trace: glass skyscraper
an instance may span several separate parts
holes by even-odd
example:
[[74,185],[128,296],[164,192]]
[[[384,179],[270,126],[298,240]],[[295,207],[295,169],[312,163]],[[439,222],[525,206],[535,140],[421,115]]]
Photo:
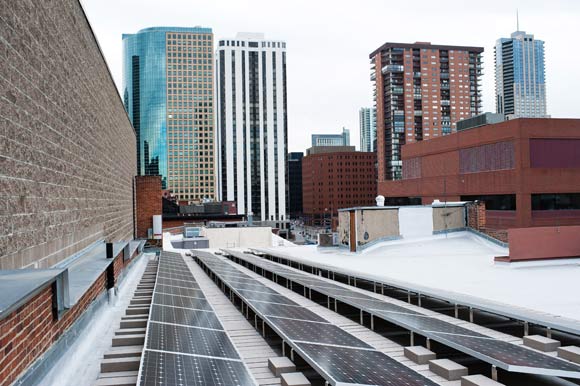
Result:
[[180,200],[189,202],[215,198],[213,91],[213,34],[210,28],[154,27],[141,30],[135,34],[123,34],[124,63],[123,68],[123,101],[137,134],[137,175],[161,175],[163,188],[171,190]]
[[374,144],[376,137],[375,110],[374,108],[361,108],[359,111],[360,140],[360,151],[365,152],[372,152],[374,148]]
[[495,51],[496,79],[496,111],[508,118],[518,118],[523,117],[538,118],[547,117],[544,57],[544,41],[536,40],[532,34],[527,34],[523,31],[516,31],[508,38],[501,38],[496,42]]

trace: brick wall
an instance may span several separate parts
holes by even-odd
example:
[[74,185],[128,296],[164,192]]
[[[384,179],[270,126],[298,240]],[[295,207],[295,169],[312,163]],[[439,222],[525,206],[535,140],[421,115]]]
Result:
[[11,384],[42,354],[47,351],[50,347],[78,318],[87,308],[105,289],[105,274],[102,274],[74,307],[66,312],[60,320],[56,320],[53,316],[52,307],[52,288],[48,287],[0,322],[0,386],[7,386]]
[[153,227],[153,215],[162,215],[162,193],[161,176],[138,176],[135,178],[136,198],[136,216],[137,238],[147,238],[148,229]]
[[56,2],[5,0],[0,8],[0,154],[0,270],[35,266],[43,268],[51,266],[99,239],[114,241],[130,239],[133,235],[133,177],[136,171],[136,144],[135,135],[101,53],[78,0],[64,0]]
[[[36,360],[52,346],[98,297],[106,291],[106,272],[103,272],[74,306],[63,314],[59,321],[53,316],[52,303],[53,292],[51,287],[47,287],[19,308],[0,321],[0,386],[9,386]],[[114,260],[115,283],[118,283],[119,278],[125,268],[131,260],[124,261],[122,252]]]
[[467,204],[468,222],[468,227],[483,233],[502,242],[507,243],[508,241],[508,234],[507,229],[497,229],[489,227],[487,221],[487,214],[484,201],[476,201],[478,202],[469,203]]

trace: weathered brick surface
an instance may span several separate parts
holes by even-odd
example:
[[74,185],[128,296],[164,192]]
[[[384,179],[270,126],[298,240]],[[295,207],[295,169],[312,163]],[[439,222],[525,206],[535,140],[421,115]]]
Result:
[[133,233],[133,176],[136,170],[135,136],[116,89],[78,0],[52,2],[25,0],[3,0],[0,12],[0,270],[27,266],[48,267],[101,238],[113,241],[131,238]]
[[146,238],[148,234],[148,229],[153,227],[153,223],[152,219],[153,215],[158,215],[162,214],[162,191],[161,176],[137,176],[135,180],[136,200],[136,218],[137,238]]
[[52,309],[52,288],[48,287],[34,297],[24,305],[0,321],[0,386],[6,386],[11,384],[72,325],[87,308],[105,289],[105,276],[103,273],[73,308],[67,311],[60,320],[54,319]]

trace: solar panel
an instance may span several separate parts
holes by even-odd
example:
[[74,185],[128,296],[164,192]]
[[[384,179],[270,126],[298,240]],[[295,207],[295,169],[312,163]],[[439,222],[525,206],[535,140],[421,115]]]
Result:
[[186,279],[174,277],[172,275],[162,274],[158,274],[158,279],[168,279],[176,285],[184,286],[187,284],[194,283],[192,284],[197,285],[197,283],[195,283],[193,279]]
[[264,315],[269,316],[275,316],[288,318],[293,319],[306,320],[322,322],[327,322],[327,321],[306,308],[275,304],[273,303],[267,303],[255,301],[250,301],[251,306],[257,310]]
[[251,300],[257,300],[265,302],[282,304],[291,305],[297,306],[298,304],[293,301],[282,295],[273,294],[269,293],[252,291],[242,290],[244,289],[238,289],[237,292],[246,299]]
[[161,284],[157,284],[155,291],[157,293],[176,295],[188,297],[203,298],[205,297],[202,291],[197,289],[187,288],[181,287],[169,286]]
[[278,318],[274,317],[267,317],[271,324],[288,338],[295,341],[310,342],[322,344],[328,344],[353,347],[372,349],[372,347],[350,334],[335,325],[323,323],[317,323],[308,321]]
[[315,362],[324,364],[323,370],[337,383],[365,385],[406,386],[431,386],[437,384],[382,353],[378,351],[374,351],[304,343],[297,343],[298,348]]
[[[357,383],[361,385],[380,384],[406,386],[430,386],[435,384],[416,372],[391,359],[384,354],[373,349],[365,343],[336,326],[330,324],[310,310],[303,307],[264,302],[246,298],[245,301],[276,331],[292,346],[297,354],[301,356],[331,384],[338,384],[334,379],[347,383]],[[335,357],[334,362],[328,360],[326,353],[316,356],[316,350],[311,350],[310,354],[301,349],[303,344],[311,345],[315,347],[324,347],[330,350],[356,349],[358,356],[353,354],[345,361],[341,361],[343,351]],[[389,367],[389,374],[380,374],[385,369],[377,369],[375,362]],[[211,270],[207,263],[213,259],[206,255],[198,259]],[[322,342],[324,346],[311,343],[300,343],[304,342]],[[379,383],[384,380],[393,378],[393,382]],[[227,285],[231,285],[230,281],[225,281]],[[393,373],[398,377],[392,378]],[[359,362],[365,366],[358,366]],[[348,376],[343,375],[348,371]],[[404,382],[397,383],[400,379]],[[348,345],[343,347],[338,345]]]
[[171,324],[166,324],[155,322],[150,322],[147,336],[146,347],[149,349],[207,356],[239,359],[237,352],[226,333],[222,330],[214,330],[183,326]]
[[478,352],[490,358],[506,363],[511,366],[520,367],[534,367],[546,369],[575,372],[580,372],[580,366],[546,355],[525,348],[511,343],[498,340],[467,336],[438,333],[434,334],[442,341],[448,341],[452,346],[458,344],[462,346]]
[[[343,292],[349,296],[340,295],[337,290],[328,288],[318,287],[317,291],[335,298],[378,316],[390,322],[440,342],[472,356],[510,371],[580,378],[580,366],[575,365],[559,359],[478,333],[463,327],[432,317],[414,311],[408,308],[375,299],[352,299],[361,294],[346,288],[341,289],[339,293]],[[237,257],[268,270],[276,268],[271,266],[278,264],[250,256],[236,253]],[[303,273],[307,277],[304,282],[312,283],[319,280],[309,273]],[[296,281],[304,280],[294,275]]]
[[152,303],[155,304],[178,307],[194,309],[203,310],[211,310],[211,307],[207,300],[187,297],[156,293],[153,295],[153,299]]
[[189,326],[192,326],[224,330],[216,315],[211,311],[194,310],[190,309],[171,307],[172,306],[152,305],[150,313],[150,320],[152,321],[177,324]]
[[423,331],[442,332],[450,334],[454,334],[485,338],[489,339],[492,338],[471,330],[432,317],[381,311],[380,311],[375,311],[376,315],[386,320],[411,330],[419,332]]
[[243,386],[255,384],[247,369],[242,362],[229,360],[160,352],[145,350],[143,355],[140,381],[139,386],[165,386],[169,385],[182,386]]
[[189,288],[198,289],[199,285],[198,284],[194,282],[178,281],[173,280],[170,278],[162,278],[158,276],[156,281],[158,286],[159,284],[164,285],[178,287]]

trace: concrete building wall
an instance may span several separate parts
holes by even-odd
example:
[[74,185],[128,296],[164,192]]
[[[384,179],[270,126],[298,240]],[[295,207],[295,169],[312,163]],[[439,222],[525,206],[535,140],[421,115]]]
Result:
[[339,245],[345,246],[349,246],[350,229],[349,224],[350,213],[346,211],[338,212],[338,224],[337,229],[339,240]]
[[75,0],[54,2],[5,0],[0,8],[0,149],[0,270],[30,266],[48,267],[100,239],[114,241],[132,238],[134,229],[133,198],[133,177],[136,171],[135,135],[101,52],[79,2]]
[[399,212],[398,208],[391,208],[393,209],[373,210],[357,210],[356,217],[357,247],[361,246],[381,240],[397,238],[400,236],[399,229]]
[[202,236],[209,238],[209,248],[222,248],[245,247],[272,247],[272,229],[269,227],[248,227],[246,228],[205,228],[202,233]]
[[464,228],[466,227],[466,217],[465,212],[466,208],[463,206],[457,206],[453,207],[433,207],[433,232],[442,232],[448,230],[452,230]]

